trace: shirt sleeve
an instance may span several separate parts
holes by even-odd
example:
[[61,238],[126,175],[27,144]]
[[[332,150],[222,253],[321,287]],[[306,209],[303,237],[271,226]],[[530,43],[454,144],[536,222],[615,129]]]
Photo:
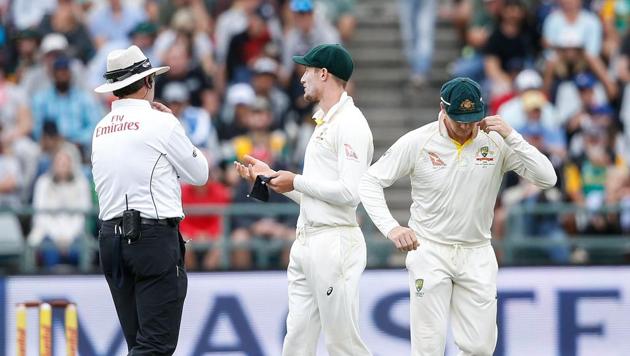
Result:
[[285,193],[282,194],[299,205],[301,202],[302,193],[296,192],[298,191],[293,190],[293,191]]
[[383,189],[390,186],[401,177],[410,175],[413,171],[417,157],[417,145],[414,139],[414,135],[407,134],[394,143],[378,161],[371,166],[361,180],[359,187],[359,192],[362,203],[366,211],[374,223],[383,235],[387,236],[391,230],[399,226],[398,222],[394,218],[388,208],[384,195]]
[[600,20],[595,14],[591,14],[591,20],[587,26],[584,34],[585,38],[585,48],[586,52],[593,56],[599,56],[601,51],[603,34],[602,31],[602,26]]
[[338,180],[323,180],[297,175],[294,181],[294,189],[299,192],[334,205],[353,206],[357,206],[360,201],[358,193],[358,185],[362,176],[367,169],[372,159],[373,147],[372,136],[367,124],[363,130],[352,123],[353,120],[347,120],[350,124],[343,125],[338,128],[338,135],[336,139],[337,162]]
[[542,189],[547,189],[552,187],[556,184],[557,178],[554,168],[550,160],[534,147],[527,142],[515,129],[504,140],[505,144],[503,147],[504,153],[503,168],[503,172],[514,171],[519,175],[525,178]]
[[[172,131],[165,145],[166,157],[175,169],[179,177],[186,183],[197,185],[203,185],[207,182],[209,173],[208,163],[201,150],[195,147],[186,135],[184,129],[178,121]],[[172,120],[178,120],[173,117]]]

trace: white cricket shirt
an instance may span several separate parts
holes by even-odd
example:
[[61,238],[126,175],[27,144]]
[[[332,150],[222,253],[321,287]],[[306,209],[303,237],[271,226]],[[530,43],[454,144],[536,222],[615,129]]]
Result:
[[408,133],[399,139],[367,172],[361,181],[359,191],[364,207],[380,231],[386,236],[399,225],[388,210],[382,188],[390,186],[401,177],[410,175],[412,191],[411,215],[409,225],[420,237],[442,243],[454,244],[482,242],[491,238],[490,230],[494,213],[494,206],[504,173],[512,170],[543,189],[552,187],[556,182],[556,174],[550,161],[534,147],[527,143],[515,129],[505,140],[496,132],[486,133],[479,129],[474,138],[461,145],[449,137],[442,118]]
[[99,218],[105,220],[120,217],[125,209],[125,194],[128,198],[129,208],[139,210],[143,218],[164,218],[183,217],[179,177],[188,184],[204,185],[208,178],[208,164],[202,152],[191,143],[179,121],[175,116],[152,109],[148,101],[135,99],[123,99],[112,102],[112,111],[97,124],[92,138],[92,170],[99,202]]
[[353,99],[344,92],[337,103],[324,115],[322,110],[316,112],[314,117],[318,123],[306,148],[303,173],[294,178],[294,191],[286,195],[300,204],[300,212],[297,227],[357,226],[356,209],[360,201],[358,190],[359,181],[371,163],[373,152],[372,134],[367,121],[362,113],[354,104]]

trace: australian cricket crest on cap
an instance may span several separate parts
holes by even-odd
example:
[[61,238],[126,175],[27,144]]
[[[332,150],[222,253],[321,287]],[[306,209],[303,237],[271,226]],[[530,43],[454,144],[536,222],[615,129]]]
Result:
[[474,102],[469,99],[464,99],[460,104],[460,110],[466,112],[470,112],[474,110],[475,110],[475,106]]
[[423,297],[424,293],[422,292],[421,291],[423,287],[424,283],[424,279],[416,279],[415,282],[416,296],[419,297]]

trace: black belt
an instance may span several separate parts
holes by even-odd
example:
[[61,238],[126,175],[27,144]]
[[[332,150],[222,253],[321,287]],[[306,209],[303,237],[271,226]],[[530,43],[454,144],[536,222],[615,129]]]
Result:
[[[181,219],[179,218],[154,219],[150,218],[141,218],[140,220],[142,225],[154,225],[171,226],[173,227],[177,225]],[[119,224],[122,222],[122,218],[113,218],[113,219],[102,221],[102,223],[109,224]]]

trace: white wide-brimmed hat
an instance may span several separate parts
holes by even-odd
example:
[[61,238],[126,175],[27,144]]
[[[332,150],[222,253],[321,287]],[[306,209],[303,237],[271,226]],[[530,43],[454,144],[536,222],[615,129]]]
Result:
[[157,67],[152,67],[148,59],[137,46],[133,45],[126,49],[114,50],[107,55],[107,71],[103,77],[108,81],[93,90],[98,93],[105,93],[114,91],[125,87],[139,80],[152,74],[161,74],[166,72],[171,68],[167,66]]

